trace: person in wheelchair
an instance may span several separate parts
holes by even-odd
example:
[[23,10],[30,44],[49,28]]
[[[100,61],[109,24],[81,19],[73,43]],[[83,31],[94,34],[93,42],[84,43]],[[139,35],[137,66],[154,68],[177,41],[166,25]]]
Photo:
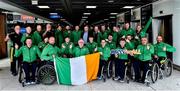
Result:
[[89,51],[87,47],[85,46],[84,45],[84,41],[85,40],[81,39],[78,41],[78,45],[80,45],[72,49],[71,47],[70,53],[73,54],[74,57],[77,57],[89,54]]
[[124,39],[120,39],[119,45],[120,46],[116,48],[119,49],[123,49],[125,53],[123,54],[115,54],[115,56],[117,59],[115,62],[115,70],[116,68],[115,73],[117,73],[116,78],[115,76],[114,80],[120,80],[120,82],[124,82],[123,78],[124,80],[125,68],[125,62],[128,62],[128,54],[127,49],[125,45],[126,44],[126,40]]
[[94,43],[94,39],[92,35],[89,36],[89,41],[86,45],[89,50],[90,55],[91,54],[95,52],[95,47],[96,49],[98,45],[95,41]]
[[61,53],[63,57],[68,58],[72,57],[72,54],[70,52],[71,49],[73,49],[74,45],[71,41],[70,43],[70,39],[68,35],[65,39],[65,41],[62,45],[61,49]]
[[165,62],[165,60],[167,57],[166,51],[167,52],[175,52],[176,50],[176,48],[168,44],[163,42],[163,39],[161,35],[158,35],[157,38],[157,42],[158,43],[154,44],[155,54],[154,52],[154,57],[156,61],[160,68],[161,62],[162,64],[164,60]]
[[100,58],[99,68],[98,72],[97,79],[100,79],[98,80],[102,79],[101,76],[102,75],[101,72],[103,65],[105,69],[107,69],[108,61],[108,60],[110,56],[111,51],[109,47],[106,45],[106,41],[105,40],[101,40],[101,46],[95,49],[96,50],[101,53],[99,54],[101,55]]
[[[139,63],[133,66],[136,66],[134,67],[135,73],[135,79],[139,81],[137,82],[141,82],[144,83],[146,74],[147,70],[148,72],[149,66],[149,62],[151,62],[152,58],[152,54],[154,54],[154,49],[153,45],[149,44],[148,41],[147,37],[142,37],[141,40],[141,45],[138,45],[137,49],[140,53],[141,54],[137,54],[136,53],[135,58],[136,56],[139,61]],[[141,69],[143,72],[142,78],[141,75]],[[131,55],[133,55],[132,53]]]
[[[27,37],[25,41],[26,44],[18,49],[20,47],[17,45],[15,45],[16,50],[15,51],[15,56],[17,57],[21,55],[22,53],[23,57],[23,68],[25,72],[25,77],[27,85],[28,84],[35,84],[35,75],[37,64],[36,65],[37,56],[37,54],[39,58],[41,54],[41,53],[38,47],[37,46],[33,46],[32,43],[32,39]],[[30,69],[32,73],[32,76],[30,76]]]
[[48,62],[53,62],[53,58],[56,56],[57,56],[61,53],[60,49],[56,46],[55,45],[55,37],[51,36],[50,38],[49,36],[48,43],[43,50],[41,56],[40,57],[41,61],[46,61],[44,62],[50,61]]

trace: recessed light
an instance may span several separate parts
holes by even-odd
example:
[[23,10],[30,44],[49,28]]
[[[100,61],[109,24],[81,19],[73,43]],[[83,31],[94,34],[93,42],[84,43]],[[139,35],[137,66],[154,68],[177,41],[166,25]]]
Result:
[[109,13],[112,15],[117,15],[119,13]]
[[48,13],[51,15],[58,15],[58,13]]
[[98,6],[86,6],[86,8],[96,8]]
[[31,3],[32,1],[32,5],[37,5],[38,4],[38,0],[32,0]]
[[82,13],[85,15],[91,15],[91,13]]
[[103,19],[106,20],[110,20],[108,19]]
[[111,16],[110,18],[117,18],[112,16]]
[[85,21],[87,19],[82,19],[80,20]]
[[125,8],[130,9],[135,7],[133,6],[125,6],[122,8]]
[[113,0],[108,0],[109,3],[113,3],[115,1]]
[[48,6],[36,6],[39,8],[51,8]]
[[89,17],[84,16],[84,17],[81,18],[85,18],[85,19]]

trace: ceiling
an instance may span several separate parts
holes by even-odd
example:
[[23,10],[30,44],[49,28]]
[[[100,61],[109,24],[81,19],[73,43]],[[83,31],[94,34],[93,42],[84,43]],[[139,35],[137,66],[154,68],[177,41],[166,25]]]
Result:
[[[86,20],[90,24],[91,24],[100,20],[108,18],[111,16],[110,13],[119,13],[124,12],[130,10],[122,8],[125,6],[141,6],[158,0],[38,0],[38,5],[43,5],[44,6],[46,5],[50,7],[51,8],[45,9],[41,9],[37,7],[37,5],[32,5],[31,0],[7,0],[20,6],[24,8],[29,11],[44,17],[49,18],[49,13],[57,13],[64,18],[69,22],[74,25],[79,25],[83,15],[84,17],[83,13],[91,13]],[[94,5],[98,7],[94,9],[87,9],[86,6],[89,5]],[[57,19],[53,21],[60,21],[60,19]],[[112,2],[107,2],[109,1],[114,1]]]

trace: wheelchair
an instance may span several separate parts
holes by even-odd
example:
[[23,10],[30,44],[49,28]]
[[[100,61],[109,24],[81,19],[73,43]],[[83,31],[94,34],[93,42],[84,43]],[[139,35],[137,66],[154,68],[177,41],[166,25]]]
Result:
[[[106,82],[107,76],[109,79],[108,74],[112,74],[110,73],[110,69],[109,69],[111,61],[107,61],[109,62],[107,64],[103,63],[105,65],[102,66],[100,74],[100,78],[102,78],[103,82]],[[112,71],[111,70],[111,72],[112,72]]]
[[[23,87],[24,87],[28,85],[33,85],[38,84],[37,74],[38,68],[37,66],[36,70],[35,75],[36,73],[35,78],[35,83],[31,84],[27,84],[25,81],[25,72],[23,68],[23,64],[21,63],[19,68],[18,75],[18,80],[20,84],[21,82],[22,86]],[[32,72],[31,74],[32,70],[28,71],[30,72],[30,78],[32,76]],[[30,65],[31,65],[31,64],[30,63]]]
[[145,81],[144,82],[146,86],[148,86],[152,83],[155,83],[157,81],[159,73],[159,67],[157,63],[152,60],[153,61],[149,62],[149,68],[147,72],[146,71]]
[[[54,67],[53,62],[47,61],[43,61],[42,63],[41,61],[39,67],[37,67],[36,72],[36,77],[35,75],[36,79],[36,83],[32,84],[26,84],[25,79],[25,73],[23,69],[23,64],[21,64],[18,77],[19,83],[21,83],[23,87],[27,86],[28,85],[32,85],[41,83],[45,85],[49,85],[53,84],[56,80],[56,75]],[[31,73],[30,74],[31,76]]]
[[163,79],[165,77],[170,77],[173,71],[173,64],[171,60],[167,58],[164,59],[166,60],[162,60],[160,61],[159,74],[159,79]]
[[[128,60],[126,63],[125,61],[125,66],[124,77],[123,81],[129,84],[129,83],[131,79],[134,80],[135,78],[135,74],[134,69],[130,62]],[[116,80],[114,79],[115,77],[115,63],[113,66],[112,79],[112,80]]]

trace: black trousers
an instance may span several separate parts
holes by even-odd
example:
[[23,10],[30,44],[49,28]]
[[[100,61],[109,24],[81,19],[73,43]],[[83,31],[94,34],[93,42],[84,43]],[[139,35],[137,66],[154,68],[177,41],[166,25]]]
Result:
[[[104,66],[104,70],[107,70],[105,72],[107,71],[108,61],[102,60],[100,60],[99,66],[98,75],[96,76],[100,77],[101,75],[101,71],[103,66]],[[107,73],[105,73],[105,74],[106,74]]]
[[139,80],[141,78],[140,69],[140,61],[137,59],[135,59],[132,64],[133,64],[133,66],[135,74],[135,80]]
[[145,77],[147,72],[149,69],[149,60],[144,62],[142,61],[140,62],[141,68],[141,69],[143,72],[142,79],[140,79],[144,82],[145,81]]
[[[25,74],[26,82],[35,81],[35,77],[36,69],[37,65],[36,62],[29,63],[27,62],[23,62],[23,68],[25,72]],[[31,71],[32,75],[30,77],[30,73]]]
[[123,59],[119,59],[115,61],[115,69],[116,71],[115,74],[116,72],[118,77],[119,75],[121,79],[124,79],[125,69],[125,62],[128,61]]
[[10,50],[10,59],[11,61],[10,66],[10,70],[12,73],[13,74],[17,74],[18,68],[19,68],[22,61],[20,60],[22,60],[22,56],[18,57],[16,57],[14,56],[15,52],[15,48],[13,47],[11,47]]

